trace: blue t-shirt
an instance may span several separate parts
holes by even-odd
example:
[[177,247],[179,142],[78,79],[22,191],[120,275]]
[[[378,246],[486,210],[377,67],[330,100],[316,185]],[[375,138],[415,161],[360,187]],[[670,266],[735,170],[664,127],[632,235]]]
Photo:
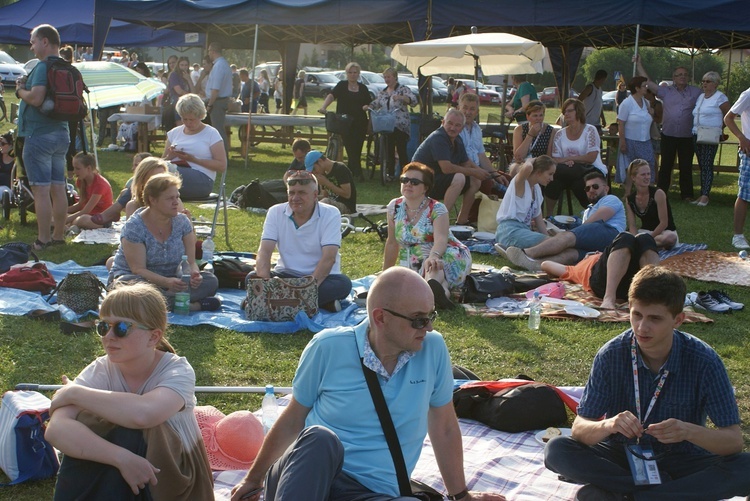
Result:
[[427,137],[418,147],[413,156],[412,161],[423,163],[434,170],[436,178],[444,174],[441,169],[438,162],[445,160],[449,161],[454,164],[459,165],[469,160],[462,140],[459,135],[452,144],[444,128],[442,126]]
[[[37,107],[30,105],[23,100],[20,100],[18,116],[18,135],[21,137],[27,137],[33,135],[47,134],[63,130],[68,131],[68,121],[55,120],[48,117],[41,113]],[[32,70],[28,76],[24,89],[29,90],[36,86],[47,86],[47,61],[54,59],[60,59],[53,56],[39,62]]]
[[590,206],[584,211],[583,222],[585,223],[589,216],[602,207],[611,207],[614,211],[614,215],[604,222],[611,226],[619,232],[625,231],[626,227],[626,216],[624,206],[621,200],[617,197],[613,195],[606,195],[599,200],[596,204]]
[[[663,370],[670,370],[665,383],[646,424],[656,423],[673,418],[705,427],[707,415],[717,427],[726,427],[741,423],[733,389],[724,365],[717,353],[703,341],[689,334],[674,329],[672,350],[667,361],[657,375],[652,374],[638,354],[638,372],[641,409],[645,414]],[[632,364],[630,347],[633,330],[629,329],[604,345],[596,355],[578,410],[578,415],[588,419],[598,419],[605,416],[612,417],[627,409],[636,415]],[[688,442],[669,445],[674,453],[703,453],[703,449]],[[624,442],[625,437],[616,433],[607,440]],[[653,440],[656,454],[661,452],[666,446]]]
[[[374,492],[395,496],[399,495],[394,465],[364,376],[360,360],[364,355],[364,342],[369,325],[367,320],[353,328],[345,327],[327,329],[315,335],[303,352],[293,383],[293,396],[300,404],[311,409],[306,420],[306,426],[321,425],[333,431],[341,441],[345,450],[343,471]],[[452,402],[453,381],[450,358],[442,336],[436,332],[429,332],[421,349],[399,370],[395,371],[387,382],[378,376],[402,448],[407,471],[412,472],[418,460],[426,432],[429,407],[440,407]]]
[[[142,209],[134,213],[125,224],[121,232],[121,240],[126,239],[130,242],[143,244],[146,248],[146,268],[150,271],[166,277],[175,276],[175,271],[185,252],[183,237],[193,231],[191,221],[183,214],[179,214],[172,219],[172,231],[166,242],[162,243],[158,241],[146,226],[141,216]],[[123,252],[121,244],[116,252],[112,269],[110,271],[110,281],[120,276],[132,273]]]

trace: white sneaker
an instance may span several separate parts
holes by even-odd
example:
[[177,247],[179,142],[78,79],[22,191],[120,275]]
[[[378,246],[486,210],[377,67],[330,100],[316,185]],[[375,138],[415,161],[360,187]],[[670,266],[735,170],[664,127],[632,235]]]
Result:
[[707,310],[711,312],[718,313],[725,313],[730,311],[733,309],[729,305],[721,302],[714,297],[710,294],[705,292],[699,292],[697,299],[696,304],[701,306]]
[[743,234],[735,234],[732,239],[732,244],[735,248],[747,250],[750,249],[750,245]]
[[536,272],[541,271],[541,262],[527,256],[523,249],[511,246],[506,249],[506,253],[510,261],[514,264],[525,269]]

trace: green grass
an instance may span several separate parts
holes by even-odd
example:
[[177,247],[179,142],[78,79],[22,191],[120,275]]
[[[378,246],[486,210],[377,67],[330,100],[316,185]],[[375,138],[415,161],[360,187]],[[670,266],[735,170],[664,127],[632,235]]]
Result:
[[[454,362],[472,369],[485,379],[509,377],[524,373],[538,380],[560,385],[581,385],[585,383],[593,356],[603,343],[626,328],[626,324],[543,320],[540,332],[528,331],[525,319],[491,319],[465,316],[462,311],[441,313],[434,326],[444,334]],[[287,386],[291,383],[298,358],[312,334],[306,331],[290,335],[244,334],[203,326],[192,328],[170,327],[170,339],[180,354],[186,356],[195,369],[198,385],[274,385]],[[9,389],[22,382],[57,384],[62,374],[75,375],[95,357],[103,354],[96,333],[73,336],[62,335],[56,325],[37,322],[25,318],[0,316],[0,389]],[[723,358],[735,387],[744,423],[745,446],[750,444],[750,359],[746,310],[732,315],[712,315],[715,324],[688,325],[684,328],[712,345]],[[697,208],[670,197],[682,242],[707,242],[712,249],[730,251],[732,208],[736,195],[737,174],[717,174],[710,206]],[[279,178],[291,159],[291,149],[265,145],[255,148],[247,169],[239,157],[236,136],[226,179],[230,190],[255,178]],[[353,278],[377,272],[381,267],[383,245],[376,235],[356,233],[347,237],[342,242],[342,269]],[[263,220],[262,216],[230,210],[231,249],[251,252],[257,249]],[[103,245],[67,245],[42,252],[39,257],[56,263],[71,259],[88,266],[109,255],[114,248]],[[117,192],[129,176],[131,154],[100,152],[100,167]],[[198,394],[199,403],[214,405],[226,413],[240,409],[257,409],[260,405],[260,397],[243,394]],[[52,480],[0,490],[0,499],[28,501],[51,498]],[[35,220],[32,215],[28,226],[21,226],[16,210],[0,232],[0,242],[16,240],[31,242],[36,238]],[[358,185],[359,200],[370,203],[386,203],[399,193],[396,184],[382,188],[376,181]],[[750,293],[747,288],[721,286],[736,300],[750,304]],[[498,257],[474,254],[475,262],[499,266],[510,264]],[[717,285],[690,280],[687,285],[690,291],[711,289]],[[226,250],[220,228],[216,242],[219,250]],[[210,216],[212,212],[189,206],[198,215]],[[6,103],[15,98],[6,91]],[[316,109],[318,103],[310,103],[310,109]],[[9,127],[3,121],[0,132]]]

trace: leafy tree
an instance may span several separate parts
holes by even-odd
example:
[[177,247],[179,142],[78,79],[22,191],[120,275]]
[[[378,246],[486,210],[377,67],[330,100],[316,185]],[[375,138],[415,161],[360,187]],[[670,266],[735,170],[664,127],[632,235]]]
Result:
[[[741,93],[750,87],[750,62],[745,62],[743,63],[736,63],[731,66],[730,79],[729,83],[724,91],[730,102],[735,102]],[[726,81],[726,74],[724,78]]]

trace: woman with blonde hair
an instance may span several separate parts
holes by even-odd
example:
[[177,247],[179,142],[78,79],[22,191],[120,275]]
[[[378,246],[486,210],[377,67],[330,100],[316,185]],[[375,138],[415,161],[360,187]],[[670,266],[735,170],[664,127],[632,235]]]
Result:
[[97,328],[105,353],[87,366],[72,382],[62,375],[64,386],[53,395],[45,438],[64,454],[55,489],[55,500],[80,499],[181,499],[213,499],[211,472],[204,444],[193,410],[195,406],[195,372],[186,359],[178,356],[166,338],[167,308],[163,297],[152,284],[137,283],[120,286],[110,291],[101,306]]
[[[635,235],[639,233],[649,233],[654,239],[658,247],[668,249],[672,248],[679,243],[675,223],[666,193],[662,190],[651,184],[652,173],[649,162],[643,159],[635,159],[628,165],[627,174],[635,190],[625,197],[625,205],[628,228],[628,232]],[[640,220],[641,228],[638,228],[638,220]]]
[[143,197],[143,190],[148,180],[153,176],[157,174],[167,173],[169,171],[167,162],[161,158],[153,157],[145,159],[139,163],[134,173],[133,182],[131,186],[132,194],[131,200],[127,203],[125,213],[127,219],[139,208],[145,205]]
[[[136,211],[123,227],[120,241],[109,276],[109,285],[118,282],[149,282],[160,288],[172,307],[176,292],[190,292],[190,311],[215,311],[221,307],[220,299],[213,297],[218,287],[218,280],[212,273],[199,270],[195,260],[196,236],[190,221],[180,210],[179,189],[181,185],[180,177],[166,173],[152,176],[145,185],[142,194],[144,207]],[[184,282],[181,276],[175,276],[182,257],[186,256],[191,270],[189,283]]]

